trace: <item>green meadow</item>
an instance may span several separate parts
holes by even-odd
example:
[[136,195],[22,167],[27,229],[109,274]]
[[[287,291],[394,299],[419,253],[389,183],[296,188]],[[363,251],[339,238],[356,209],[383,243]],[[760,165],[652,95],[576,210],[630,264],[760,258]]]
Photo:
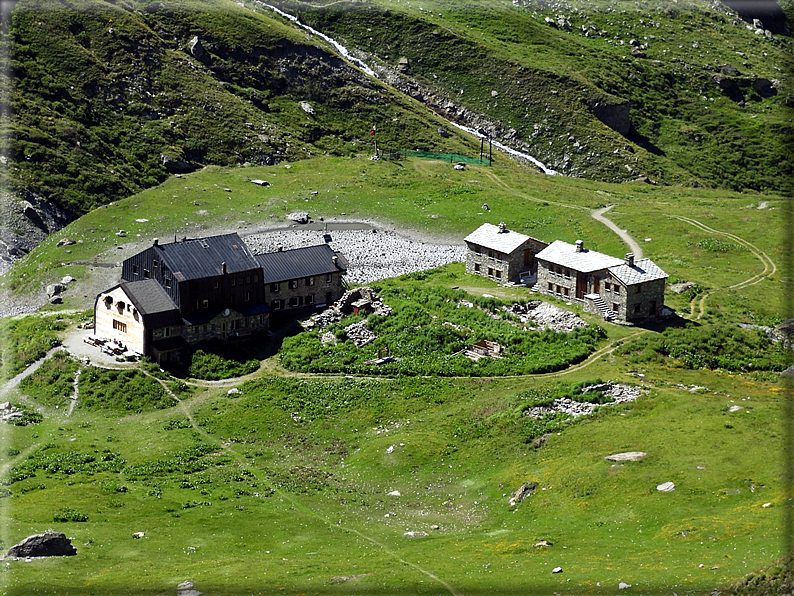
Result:
[[[791,357],[753,330],[735,330],[735,323],[777,324],[782,319],[783,200],[780,196],[634,184],[617,185],[533,174],[500,157],[492,167],[469,166],[458,172],[448,163],[410,159],[398,162],[325,157],[270,167],[204,169],[91,212],[47,240],[4,276],[5,290],[25,295],[69,273],[80,279],[157,238],[283,225],[289,212],[305,208],[316,219],[370,220],[438,238],[460,238],[486,220],[544,239],[583,240],[591,248],[620,256],[628,250],[616,234],[590,217],[590,210],[614,204],[606,215],[632,235],[672,279],[699,284],[691,294],[666,294],[678,316],[676,326],[667,330],[620,326],[582,315],[605,330],[582,357],[554,370],[509,376],[454,377],[300,372],[286,366],[290,342],[243,378],[215,382],[173,378],[148,364],[125,371],[103,371],[58,355],[4,397],[43,417],[25,426],[1,425],[2,548],[51,527],[72,537],[77,557],[7,562],[0,580],[8,594],[166,594],[188,578],[205,594],[613,594],[624,581],[633,593],[707,593],[779,558],[786,496],[780,466],[784,438],[780,418],[787,390],[779,374]],[[397,296],[419,296],[436,315],[448,312],[426,297],[459,293],[478,303],[485,293],[507,301],[539,299],[525,288],[497,286],[453,264],[423,275],[378,282],[394,296],[396,315],[412,306]],[[50,305],[41,315],[3,321],[3,366],[7,379],[59,342],[80,317],[66,318]],[[643,390],[636,402],[600,405],[590,417],[528,416],[527,409],[597,380],[627,383]],[[70,288],[61,308],[85,311],[92,302]],[[644,460],[616,464],[603,458],[622,451],[645,451]],[[510,495],[526,482],[538,483],[534,493],[510,507]],[[70,415],[64,406],[79,368],[78,401]],[[25,336],[40,338],[36,352],[22,349]],[[676,491],[662,494],[655,486],[671,481]],[[252,178],[270,181],[268,188],[251,183]],[[65,236],[78,243],[58,247]]]

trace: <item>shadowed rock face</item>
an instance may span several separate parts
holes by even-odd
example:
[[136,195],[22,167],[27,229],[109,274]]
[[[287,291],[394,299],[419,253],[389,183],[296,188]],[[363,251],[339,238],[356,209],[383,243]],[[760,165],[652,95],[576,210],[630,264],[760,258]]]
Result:
[[26,538],[16,545],[12,546],[7,552],[7,557],[17,557],[21,558],[30,557],[59,556],[71,556],[76,554],[76,548],[72,546],[71,542],[63,533],[51,531],[30,536]]
[[750,23],[754,19],[758,19],[763,22],[765,29],[769,30],[776,34],[788,34],[789,30],[786,21],[785,14],[781,8],[777,0],[722,0],[722,3],[737,11],[742,18]]

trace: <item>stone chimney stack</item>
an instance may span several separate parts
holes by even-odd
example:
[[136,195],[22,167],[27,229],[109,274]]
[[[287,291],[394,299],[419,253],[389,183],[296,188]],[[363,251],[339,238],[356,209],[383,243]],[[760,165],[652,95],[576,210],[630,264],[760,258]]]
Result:
[[584,251],[583,250],[583,241],[581,240],[576,240],[575,245],[575,252],[579,253]]
[[224,275],[227,273],[227,269],[226,262],[222,262],[221,264],[222,272]]
[[504,233],[507,231],[506,226],[507,225],[503,222],[500,222],[498,225],[498,233]]
[[153,241],[153,246],[158,246],[159,242],[159,238],[154,238]]
[[625,258],[625,264],[630,267],[634,267],[634,254],[632,253],[626,253]]

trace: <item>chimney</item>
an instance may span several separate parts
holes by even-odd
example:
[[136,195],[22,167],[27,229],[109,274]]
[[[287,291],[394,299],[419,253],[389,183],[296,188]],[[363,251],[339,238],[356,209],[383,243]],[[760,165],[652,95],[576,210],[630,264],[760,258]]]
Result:
[[153,241],[153,246],[158,246],[159,242],[159,238],[154,238]]
[[498,233],[504,233],[507,231],[506,226],[507,225],[503,222],[500,222],[498,225]]
[[632,253],[626,253],[625,258],[625,264],[630,267],[634,267],[634,254]]
[[278,246],[277,248],[277,252],[283,252],[283,246]]
[[583,241],[581,240],[576,240],[575,245],[575,252],[579,253],[584,251],[583,245]]
[[226,274],[227,273],[227,269],[226,262],[222,262],[221,265],[222,270],[222,274]]
[[338,257],[337,255],[333,255],[332,257],[332,261],[335,267],[339,266],[338,265]]

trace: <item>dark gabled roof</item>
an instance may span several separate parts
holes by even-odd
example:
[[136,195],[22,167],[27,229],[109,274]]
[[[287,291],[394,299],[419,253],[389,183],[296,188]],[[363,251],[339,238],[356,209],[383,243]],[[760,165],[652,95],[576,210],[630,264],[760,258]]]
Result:
[[345,272],[347,268],[347,262],[340,253],[334,251],[326,244],[319,245],[259,255],[256,258],[263,270],[263,277],[266,284],[275,283],[298,278],[323,275],[338,272]]
[[119,285],[141,315],[148,327],[161,327],[175,325],[181,325],[182,321],[177,307],[172,300],[156,280],[152,279],[130,282],[125,282]]
[[182,241],[166,244],[158,244],[153,246],[160,259],[166,264],[178,281],[182,281],[217,276],[222,274],[222,263],[226,264],[226,273],[238,273],[259,268],[257,261],[248,248],[236,232],[223,235],[194,239],[187,239]]

